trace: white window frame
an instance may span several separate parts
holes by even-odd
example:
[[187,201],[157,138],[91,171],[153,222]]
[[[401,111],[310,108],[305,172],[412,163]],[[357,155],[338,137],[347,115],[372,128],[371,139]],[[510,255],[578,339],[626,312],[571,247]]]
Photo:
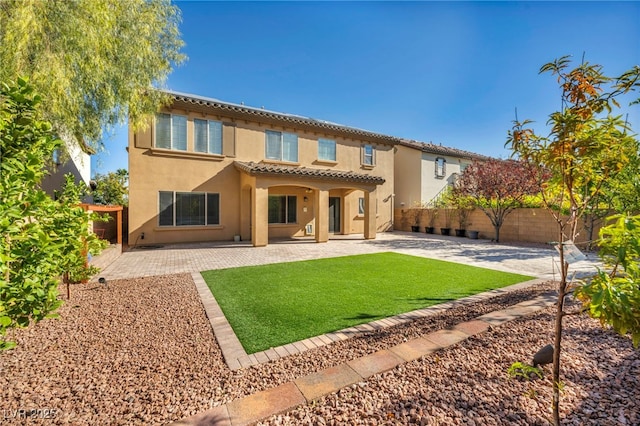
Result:
[[[332,139],[322,138],[318,138],[318,160],[323,161],[331,161],[335,162],[337,157],[336,141]],[[328,149],[332,155],[324,156],[322,145],[325,145],[325,148],[329,148]]]
[[436,157],[435,162],[435,177],[439,179],[445,178],[446,174],[446,159],[443,157]]
[[[213,120],[194,118],[194,152],[197,152],[213,154],[222,155],[223,137],[223,127],[222,122]],[[205,138],[206,150],[199,149],[198,142],[198,136],[200,135],[198,131],[198,123],[205,123],[206,128],[204,134]],[[212,138],[212,132],[216,133],[217,138]]]
[[[158,191],[158,226],[163,228],[170,227],[176,227],[180,228],[188,226],[220,226],[220,221],[221,204],[220,200],[221,198],[219,193],[201,192],[175,191]],[[204,224],[184,225],[177,225],[177,194],[204,195]],[[162,193],[167,194],[171,194],[172,199],[171,204],[171,224],[164,224],[161,222],[162,208],[161,202],[162,202]],[[217,223],[209,223],[209,197],[212,196],[217,197]]]
[[[361,164],[368,167],[372,167],[375,166],[376,160],[375,156],[376,157],[375,153],[376,151],[374,146],[370,144],[366,144],[362,146]],[[370,154],[366,152],[369,147],[371,151],[371,153]]]
[[[365,197],[359,197],[358,202],[358,215],[360,216],[364,216],[365,214]],[[376,202],[376,216],[378,213],[378,208],[377,199]]]
[[[155,118],[154,135],[154,148],[177,150],[180,151],[187,151],[188,147],[188,117],[183,115],[164,113],[157,113]],[[160,132],[158,131],[159,119],[160,116],[167,117],[169,118],[169,146],[158,146],[158,137]],[[177,131],[176,125],[178,120],[184,120],[184,147],[179,147],[175,135]]]
[[[266,130],[265,133],[265,159],[294,163],[298,163],[298,135],[294,133]],[[276,154],[270,153],[269,144],[269,135],[279,138],[279,146]],[[290,158],[287,152],[287,144],[292,142],[292,140],[295,140],[295,154],[294,158]]]

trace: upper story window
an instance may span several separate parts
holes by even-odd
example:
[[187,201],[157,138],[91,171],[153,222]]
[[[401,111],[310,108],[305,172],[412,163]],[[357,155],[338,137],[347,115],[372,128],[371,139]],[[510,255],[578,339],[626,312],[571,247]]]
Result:
[[155,147],[159,148],[187,151],[187,117],[185,116],[163,113],[158,113],[156,116]]
[[295,134],[283,132],[272,131],[266,130],[266,150],[265,155],[267,159],[291,162],[298,162],[298,136]]
[[446,162],[445,158],[441,157],[437,157],[435,160],[435,177],[438,178],[444,178],[446,174]]
[[375,164],[375,150],[373,146],[371,145],[363,145],[362,150],[362,157],[361,161],[363,165],[370,166],[374,166]]
[[194,119],[194,143],[195,151],[199,152],[215,154],[222,154],[222,122],[200,119]]
[[336,141],[330,139],[318,138],[318,159],[328,161],[336,161]]

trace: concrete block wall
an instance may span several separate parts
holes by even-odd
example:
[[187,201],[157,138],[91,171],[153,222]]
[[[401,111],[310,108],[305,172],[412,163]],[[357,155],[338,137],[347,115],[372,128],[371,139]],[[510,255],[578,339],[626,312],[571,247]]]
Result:
[[[549,211],[543,208],[535,209],[523,208],[515,210],[508,214],[500,230],[500,242],[514,242],[547,243],[559,240],[558,224]],[[479,238],[495,240],[495,230],[490,220],[482,210],[476,209],[470,215],[466,229],[479,231]],[[414,223],[410,209],[395,209],[394,216],[394,230],[411,231],[411,227]],[[436,233],[440,234],[440,228],[445,226],[445,214],[441,209],[435,221]],[[580,223],[579,234],[575,242],[579,246],[583,246],[587,241],[587,234]],[[423,211],[420,217],[420,232],[424,233],[429,220]],[[450,220],[451,235],[455,235],[453,230],[459,227],[456,216],[452,212]],[[595,230],[593,235],[597,237],[599,228]]]

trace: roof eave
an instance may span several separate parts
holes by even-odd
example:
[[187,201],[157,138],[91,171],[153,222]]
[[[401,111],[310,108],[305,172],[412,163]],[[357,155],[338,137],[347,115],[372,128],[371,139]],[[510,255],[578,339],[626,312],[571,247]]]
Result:
[[379,185],[384,184],[386,180],[382,177],[369,175],[362,175],[351,173],[339,173],[334,175],[328,174],[322,174],[323,170],[317,170],[305,168],[278,168],[270,170],[263,170],[257,167],[260,163],[255,165],[237,161],[233,162],[237,169],[251,176],[262,176],[285,177],[299,179],[330,181],[347,182],[363,184],[374,184]]
[[172,96],[174,106],[184,105],[189,109],[199,108],[203,111],[214,111],[231,118],[258,122],[286,127],[302,128],[314,132],[320,132],[340,135],[344,137],[356,138],[368,141],[390,145],[395,145],[400,142],[400,138],[381,134],[324,121],[293,115],[253,108],[206,98],[201,98],[191,95],[172,92],[167,92]]

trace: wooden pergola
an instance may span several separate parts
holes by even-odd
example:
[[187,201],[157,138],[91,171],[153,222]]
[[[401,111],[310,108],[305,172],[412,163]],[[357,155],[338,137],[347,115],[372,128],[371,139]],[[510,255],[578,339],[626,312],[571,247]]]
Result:
[[122,244],[122,218],[123,206],[115,205],[100,205],[81,203],[80,205],[85,211],[89,211],[100,212],[105,213],[116,212],[117,238],[117,244]]

